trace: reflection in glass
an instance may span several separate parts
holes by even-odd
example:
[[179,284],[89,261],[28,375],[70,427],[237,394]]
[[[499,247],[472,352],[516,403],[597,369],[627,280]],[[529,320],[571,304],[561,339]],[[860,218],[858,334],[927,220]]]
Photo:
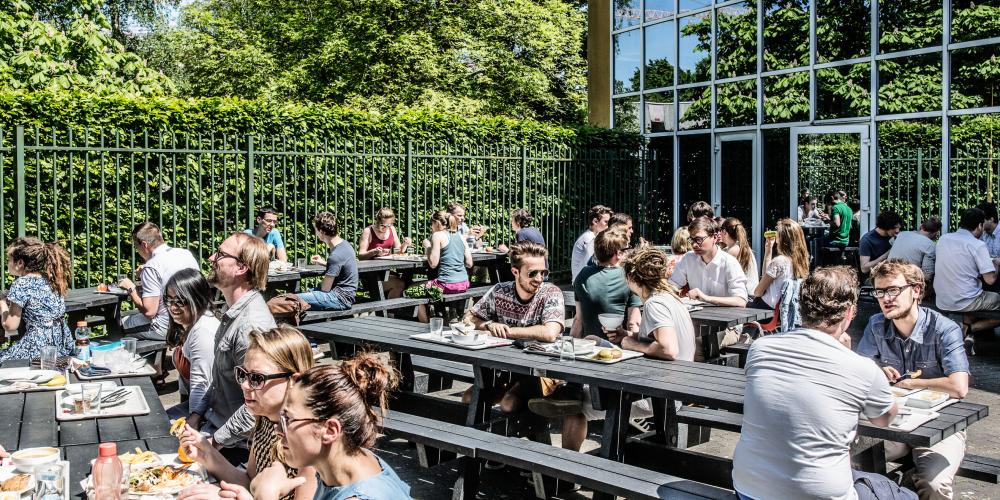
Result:
[[849,66],[843,66],[832,68],[817,69],[817,76],[816,117],[820,119],[827,119],[866,116],[870,113],[870,63],[862,63]]
[[708,7],[712,5],[712,0],[680,0],[679,5],[679,13]]
[[774,228],[777,221],[789,215],[789,195],[790,185],[789,168],[790,162],[789,157],[790,129],[766,129],[762,131],[763,137],[763,163],[762,167],[763,177],[762,181],[763,193],[764,214],[763,218],[764,228]]
[[[860,134],[850,133],[832,133],[828,134],[799,134],[797,146],[798,163],[797,168],[798,192],[808,190],[819,198],[822,205],[826,193],[842,190],[846,192],[849,199],[858,200],[860,191],[860,183],[861,141]],[[826,205],[819,208],[827,209]]]
[[705,201],[711,203],[711,137],[707,134],[690,135],[678,136],[680,160],[679,165],[679,180],[680,186],[679,207],[681,214],[686,214],[690,206],[697,201]]
[[648,207],[646,213],[651,215],[650,222],[651,241],[669,241],[674,228],[673,213],[673,137],[654,137],[649,139],[647,149],[649,162],[647,164],[647,176],[654,181],[650,184],[647,199]]
[[1000,16],[1000,0],[952,0],[952,42],[955,43],[996,37],[1000,37],[1000,23],[996,23]]
[[810,81],[808,72],[799,72],[763,78],[764,92],[764,123],[792,122],[809,120],[809,87]]
[[681,18],[679,28],[680,32],[679,69],[679,84],[703,82],[711,79],[711,38],[712,34],[711,21],[711,15],[708,11],[697,15]]
[[615,0],[614,17],[614,30],[622,29],[639,24],[641,20],[640,15],[640,0]]
[[674,85],[674,70],[676,63],[676,40],[673,21],[667,21],[645,28],[645,48],[646,54],[645,65],[645,89],[649,89],[672,86]]
[[[951,184],[950,201],[952,214],[960,214],[962,210],[974,206],[982,200],[997,200],[1000,196],[1000,139],[1000,114],[984,114],[978,115],[957,116],[951,119]],[[952,231],[957,226],[958,217],[952,217],[951,226]]]
[[757,43],[756,34],[757,18],[756,9],[752,3],[744,2],[717,9],[716,21],[717,25],[717,79],[731,78],[753,74],[757,69]]
[[648,22],[667,17],[673,14],[674,4],[674,0],[646,0],[644,4],[645,21]]
[[942,0],[907,0],[905,1],[882,1],[879,5],[879,53],[887,53],[939,45],[941,41],[942,29]]
[[640,133],[639,120],[639,102],[640,100],[638,96],[630,96],[626,97],[613,99],[614,129],[627,132]]
[[805,66],[809,61],[809,0],[762,0],[764,12],[764,30],[763,34],[764,46],[764,65],[766,71]]
[[755,236],[753,222],[753,193],[752,184],[754,160],[753,140],[729,140],[720,142],[719,161],[719,172],[721,183],[720,214],[726,217],[735,217],[739,219],[744,227],[750,240],[754,242]]
[[716,126],[720,128],[725,127],[752,125],[756,124],[756,81],[751,79],[717,85],[716,96],[716,107],[717,111]]
[[878,110],[879,114],[904,113],[937,110],[941,109],[941,56],[937,53],[879,61],[878,66],[880,86],[878,92]]
[[648,133],[654,133],[674,130],[675,116],[674,117],[673,94],[672,90],[665,92],[657,92],[645,94],[645,125],[644,130]]
[[640,31],[638,29],[614,35],[614,95],[627,92],[638,91],[640,86],[640,62],[641,44]]
[[941,120],[936,118],[926,120],[884,121],[878,122],[879,152],[879,211],[893,210],[903,218],[903,228],[916,229],[920,222],[933,215],[939,216],[941,207],[940,159],[941,143]]
[[979,107],[990,107],[1000,105],[1000,59],[997,55],[1000,50],[1000,46],[993,45],[952,51],[951,56],[952,71],[951,96],[951,109],[965,109]]
[[817,61],[822,63],[840,60],[846,60],[869,55],[871,42],[870,37],[870,5],[869,0],[816,0],[817,16]]
[[679,90],[680,130],[709,128],[711,121],[711,87],[706,86]]

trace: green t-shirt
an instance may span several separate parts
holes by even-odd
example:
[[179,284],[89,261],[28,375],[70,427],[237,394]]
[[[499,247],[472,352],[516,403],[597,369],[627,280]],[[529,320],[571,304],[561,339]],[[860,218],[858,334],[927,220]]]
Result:
[[845,245],[849,243],[849,237],[853,220],[853,212],[847,204],[842,202],[840,202],[833,205],[832,210],[833,215],[840,215],[841,224],[840,227],[835,230],[831,238],[831,242],[840,243]]
[[574,282],[575,300],[580,304],[581,312],[579,320],[583,322],[583,335],[597,335],[606,339],[597,315],[604,313],[616,313],[621,315],[624,323],[626,307],[640,307],[642,303],[638,296],[632,293],[626,283],[623,270],[618,267],[604,267],[597,265],[587,265],[578,275]]

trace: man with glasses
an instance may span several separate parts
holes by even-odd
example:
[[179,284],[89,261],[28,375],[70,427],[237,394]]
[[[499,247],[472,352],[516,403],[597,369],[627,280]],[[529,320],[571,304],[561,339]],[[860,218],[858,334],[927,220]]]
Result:
[[243,231],[246,233],[257,237],[265,241],[269,252],[273,254],[274,258],[280,261],[287,262],[287,252],[280,232],[277,228],[279,221],[279,214],[275,208],[267,206],[259,208],[255,221],[256,227]]
[[265,288],[269,261],[269,251],[263,240],[243,233],[236,233],[227,238],[210,258],[212,269],[208,279],[223,295],[228,306],[216,334],[215,357],[212,373],[212,381],[202,407],[191,407],[192,414],[188,424],[211,434],[211,440],[235,466],[245,462],[249,456],[245,439],[255,423],[254,417],[245,408],[242,390],[236,377],[236,367],[242,366],[249,343],[249,332],[254,331],[266,331],[276,326],[261,292]]
[[132,231],[132,240],[136,251],[145,262],[138,273],[139,281],[138,285],[127,278],[121,280],[117,285],[126,291],[140,313],[126,316],[121,320],[124,331],[142,340],[165,341],[167,328],[169,324],[169,313],[165,304],[161,299],[165,291],[165,285],[176,272],[185,269],[199,269],[198,262],[189,250],[167,246],[158,226],[149,221],[138,224]]
[[[873,268],[872,277],[875,288],[872,293],[878,300],[882,313],[871,316],[856,352],[872,359],[880,366],[888,382],[901,389],[928,389],[946,393],[953,398],[964,399],[969,389],[970,367],[963,343],[961,328],[955,323],[939,313],[919,305],[923,293],[924,277],[920,268],[903,260],[890,259]],[[928,448],[922,447],[911,448],[903,443],[886,442],[886,458],[893,461],[910,452],[915,466],[913,481],[920,498],[952,498],[952,487],[955,474],[963,459],[966,446],[966,434],[962,430]],[[920,370],[919,376],[903,377]]]

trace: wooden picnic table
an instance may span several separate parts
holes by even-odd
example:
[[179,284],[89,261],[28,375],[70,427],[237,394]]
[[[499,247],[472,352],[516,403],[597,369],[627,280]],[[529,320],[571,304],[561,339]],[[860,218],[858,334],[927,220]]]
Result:
[[129,297],[125,294],[120,294],[104,292],[100,292],[93,288],[84,288],[70,289],[67,293],[65,300],[68,324],[72,330],[77,322],[85,320],[87,316],[97,315],[103,317],[105,321],[105,326],[109,334],[121,334],[121,304]]

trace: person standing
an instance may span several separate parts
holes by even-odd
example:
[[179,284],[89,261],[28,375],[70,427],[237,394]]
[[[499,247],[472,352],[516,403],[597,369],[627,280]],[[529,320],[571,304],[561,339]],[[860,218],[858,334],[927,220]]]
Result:
[[853,212],[846,202],[845,196],[841,190],[832,194],[832,205],[830,218],[831,222],[830,229],[827,245],[843,248],[847,246],[849,242],[853,220]]
[[588,212],[587,220],[588,222],[588,229],[583,232],[576,241],[573,246],[571,262],[571,279],[575,280],[580,271],[587,265],[594,252],[593,245],[594,240],[599,232],[607,229],[609,220],[613,213],[611,209],[602,205],[594,205]]
[[318,255],[311,256],[311,263],[327,266],[320,285],[311,291],[298,294],[299,298],[318,310],[348,310],[354,305],[358,281],[358,270],[356,257],[353,247],[339,236],[339,225],[336,215],[329,212],[320,212],[314,217],[313,224],[316,237],[330,249],[326,260]]
[[287,262],[287,252],[280,232],[277,228],[279,221],[279,212],[273,207],[266,206],[259,208],[255,219],[256,225],[254,228],[247,229],[243,232],[257,237],[265,241],[270,254],[277,260]]
[[12,242],[7,250],[8,272],[16,278],[8,290],[5,298],[0,300],[0,321],[4,330],[10,332],[17,331],[23,324],[25,331],[24,335],[7,348],[0,351],[0,361],[38,358],[44,346],[56,346],[60,356],[72,354],[74,340],[65,319],[65,297],[68,290],[72,271],[72,264],[68,252],[56,243],[45,243],[34,237],[19,237]]

